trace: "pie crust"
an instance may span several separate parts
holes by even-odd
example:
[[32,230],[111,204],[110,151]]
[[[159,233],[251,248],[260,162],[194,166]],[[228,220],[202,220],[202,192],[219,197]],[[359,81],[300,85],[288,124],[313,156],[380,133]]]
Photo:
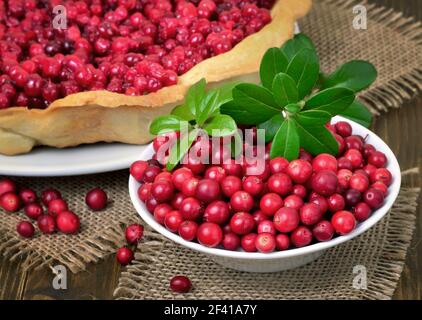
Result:
[[256,82],[261,58],[267,49],[271,47],[279,47],[287,40],[293,36],[295,21],[305,15],[310,9],[312,0],[277,0],[271,11],[272,21],[258,32],[247,37],[228,52],[205,60],[195,66],[186,73],[179,77],[177,84],[143,96],[131,96],[105,91],[92,91],[76,93],[55,101],[46,109],[30,109],[22,107],[14,107],[0,110],[0,153],[6,155],[15,155],[30,152],[34,146],[44,145],[61,148],[96,142],[120,142],[132,144],[143,144],[149,142],[152,138],[148,131],[150,122],[157,116],[169,113],[174,106],[181,103],[188,88],[197,81],[204,77],[210,87],[231,81],[238,80]]

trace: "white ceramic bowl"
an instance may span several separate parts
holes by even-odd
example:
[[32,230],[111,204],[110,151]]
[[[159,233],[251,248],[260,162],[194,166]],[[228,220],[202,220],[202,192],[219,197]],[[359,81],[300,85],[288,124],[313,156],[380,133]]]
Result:
[[[313,244],[305,247],[275,252],[267,254],[259,253],[250,253],[242,251],[230,251],[218,248],[212,248],[206,247],[198,243],[184,240],[180,236],[169,231],[163,226],[156,222],[152,214],[148,212],[144,204],[137,196],[137,191],[140,185],[136,180],[130,177],[129,182],[130,197],[137,211],[145,222],[158,232],[173,241],[183,246],[207,255],[216,262],[226,267],[242,271],[253,272],[275,272],[295,268],[308,263],[318,258],[324,253],[326,249],[336,246],[353,238],[361,234],[370,228],[383,218],[385,214],[389,211],[398,195],[401,182],[401,177],[399,165],[395,156],[391,150],[379,137],[369,130],[354,122],[340,117],[335,117],[333,122],[344,121],[348,121],[352,126],[354,134],[358,134],[364,137],[368,136],[367,142],[373,144],[377,150],[384,152],[388,159],[388,168],[392,174],[393,180],[389,188],[389,192],[382,207],[372,213],[369,219],[359,224],[354,231],[346,235],[336,237],[330,241]],[[153,154],[153,148],[150,144],[142,154],[140,159],[147,160],[151,158]]]

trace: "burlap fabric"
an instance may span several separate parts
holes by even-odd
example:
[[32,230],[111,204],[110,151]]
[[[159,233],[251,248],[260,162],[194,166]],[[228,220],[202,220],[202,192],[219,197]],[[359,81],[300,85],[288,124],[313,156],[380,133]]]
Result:
[[[334,297],[351,298],[355,297],[384,298],[390,297],[401,271],[406,250],[409,245],[414,226],[417,190],[403,189],[392,213],[377,226],[359,239],[334,249],[312,265],[285,273],[259,276],[239,273],[222,269],[201,255],[182,249],[163,239],[155,233],[147,232],[147,242],[139,246],[143,254],[137,254],[137,260],[122,276],[115,296],[122,298],[156,298],[175,297],[167,291],[168,278],[175,273],[187,273],[194,279],[196,290],[183,297],[214,298],[293,298]],[[374,86],[362,95],[362,99],[368,103],[374,113],[398,106],[422,88],[422,62],[421,29],[419,25],[395,12],[367,5],[369,21],[367,30],[353,30],[352,25],[352,6],[355,2],[336,0],[315,1],[314,9],[301,23],[302,30],[314,39],[319,51],[323,70],[330,71],[343,61],[359,58],[369,60],[375,64],[380,74]],[[138,218],[130,202],[127,187],[127,172],[68,178],[40,179],[19,179],[25,184],[33,187],[39,191],[48,186],[57,187],[69,202],[70,208],[80,215],[82,224],[81,232],[73,237],[57,234],[46,236],[38,233],[33,240],[25,240],[17,236],[15,229],[18,221],[25,217],[22,213],[10,214],[0,210],[0,253],[12,259],[23,255],[25,269],[42,267],[56,261],[65,265],[73,272],[83,271],[88,263],[94,262],[115,251],[116,247],[123,243],[122,226]],[[84,203],[84,194],[93,186],[101,186],[107,191],[113,202],[104,212],[89,212]],[[351,291],[351,265],[365,263],[371,278],[371,288],[364,292]],[[320,280],[314,277],[321,274]]]

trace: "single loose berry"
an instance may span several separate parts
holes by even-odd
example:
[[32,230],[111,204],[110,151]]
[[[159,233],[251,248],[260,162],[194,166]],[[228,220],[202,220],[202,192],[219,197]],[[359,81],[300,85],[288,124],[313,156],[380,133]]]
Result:
[[78,216],[72,212],[70,211],[63,211],[58,214],[56,221],[57,229],[61,232],[67,234],[74,234],[78,232],[80,227],[80,220]]
[[390,171],[384,168],[377,168],[371,175],[370,173],[370,178],[372,183],[379,182],[381,182],[388,186],[391,184],[392,178]]
[[43,215],[44,211],[41,205],[37,203],[31,203],[27,205],[26,205],[24,209],[25,214],[30,218],[36,220],[42,215]]
[[209,167],[205,172],[204,177],[206,179],[211,179],[216,181],[219,183],[226,177],[226,173],[224,169],[222,167],[218,166],[211,166],[213,167]]
[[218,246],[221,242],[223,238],[223,232],[220,226],[214,223],[209,222],[205,222],[199,226],[197,233],[197,238],[199,243],[205,246],[210,247],[214,247]]
[[37,219],[37,223],[38,227],[42,233],[46,234],[50,234],[54,232],[55,232],[56,226],[56,222],[54,218],[52,216],[48,215],[42,215]]
[[34,234],[35,230],[33,224],[28,221],[22,221],[20,222],[19,222],[16,228],[17,231],[19,235],[25,238],[31,238]]
[[174,197],[170,204],[175,210],[179,210],[182,202],[186,197],[183,193],[177,193]]
[[20,198],[25,205],[33,203],[37,201],[37,197],[36,193],[32,189],[26,188],[21,190],[20,189],[19,196]]
[[145,170],[142,178],[142,182],[146,182],[144,183],[150,182],[154,182],[154,181],[158,174],[160,174],[161,170],[158,166],[154,165],[149,165]]
[[48,205],[51,200],[60,199],[62,198],[61,194],[58,190],[50,188],[43,191],[42,190],[41,197],[42,202],[47,208],[48,206]]
[[187,277],[179,275],[172,278],[170,282],[170,287],[172,291],[179,293],[185,293],[189,292],[192,286],[191,281]]
[[344,193],[344,197],[346,205],[350,207],[352,207],[356,205],[357,203],[361,201],[362,196],[360,192],[354,189],[349,189]]
[[128,244],[135,244],[139,242],[142,239],[144,231],[144,227],[142,225],[138,224],[132,224],[125,228],[125,237]]
[[341,235],[345,235],[353,231],[356,225],[356,221],[355,218],[351,212],[347,211],[340,211],[335,213],[331,219],[331,222],[336,232]]
[[66,211],[68,210],[68,206],[66,202],[62,199],[54,199],[49,202],[48,209],[48,214],[53,215],[51,216],[55,217],[61,212]]
[[17,189],[16,183],[10,179],[4,178],[0,180],[0,196],[6,193],[12,192],[10,193],[16,193]]
[[85,198],[86,203],[90,209],[96,211],[103,210],[107,205],[108,198],[107,195],[104,190],[103,190],[99,188],[94,188],[88,192]]
[[0,196],[0,207],[4,209],[5,211],[10,212],[15,212],[19,210],[21,206],[21,201],[19,197],[19,196],[14,193],[10,192],[6,193],[5,193]]
[[305,198],[307,194],[307,190],[306,189],[303,185],[298,184],[293,186],[292,194],[295,195],[296,195],[302,198]]
[[132,250],[126,247],[123,247],[119,248],[116,254],[116,260],[123,266],[125,266],[129,264],[133,261],[134,257],[134,254]]

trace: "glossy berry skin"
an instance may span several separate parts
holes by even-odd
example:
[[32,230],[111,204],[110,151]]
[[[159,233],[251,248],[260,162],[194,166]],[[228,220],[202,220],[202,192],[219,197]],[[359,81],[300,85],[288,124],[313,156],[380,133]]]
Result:
[[277,211],[274,216],[273,222],[275,227],[279,232],[283,233],[287,233],[293,231],[299,225],[300,219],[298,211],[294,209],[285,207],[283,207]]
[[181,237],[185,240],[190,241],[192,241],[197,238],[196,237],[197,232],[198,228],[198,224],[196,222],[192,221],[183,221],[180,225],[178,229],[178,232]]
[[320,210],[323,214],[328,210],[328,203],[326,199],[326,198],[323,197],[317,194],[316,194],[309,202],[316,204],[319,206]]
[[183,193],[177,193],[172,200],[170,204],[175,210],[179,210],[182,202],[186,197]]
[[42,233],[47,234],[51,234],[55,232],[56,226],[56,222],[54,218],[52,216],[48,215],[42,215],[37,219],[37,223],[38,227]]
[[146,183],[142,185],[138,188],[138,196],[141,201],[146,202],[149,197],[150,197],[151,193],[152,183]]
[[253,208],[254,202],[253,198],[250,194],[245,191],[236,191],[238,192],[234,193],[230,199],[230,204],[232,208],[235,212],[249,212]]
[[130,173],[138,182],[142,182],[143,180],[143,176],[145,171],[148,167],[148,162],[146,161],[140,160],[133,163],[130,168]]
[[348,211],[339,211],[334,214],[331,219],[331,222],[336,232],[337,233],[341,235],[345,235],[353,231],[356,225],[356,220],[352,213]]
[[362,151],[363,147],[363,140],[360,136],[352,135],[350,136],[345,138],[345,142],[347,149],[354,149],[360,151]]
[[361,174],[356,174],[355,172],[350,179],[349,184],[350,188],[354,189],[362,193],[363,192],[367,190],[369,186],[369,181],[367,177],[365,175]]
[[287,168],[287,173],[294,182],[298,184],[304,184],[311,176],[313,171],[312,166],[309,162],[301,159],[299,159],[291,161]]
[[171,181],[165,180],[161,180],[153,183],[151,190],[152,195],[157,201],[161,203],[170,201],[173,198],[174,194],[174,187]]
[[187,197],[191,197],[195,196],[197,185],[198,187],[199,179],[193,177],[187,181],[183,186],[182,189],[182,193]]
[[267,220],[260,222],[257,226],[257,232],[258,234],[265,233],[271,233],[269,234],[275,235],[277,231],[275,228],[275,227],[273,222],[269,220]]
[[107,205],[108,198],[106,193],[105,192],[105,191],[100,188],[94,188],[87,193],[85,200],[86,203],[89,208],[94,211],[99,211],[104,209]]
[[125,230],[125,237],[128,244],[135,244],[139,242],[142,238],[144,233],[144,228],[142,225],[138,224],[132,224],[128,226],[127,226]]
[[37,201],[37,197],[36,193],[32,189],[26,188],[21,190],[20,189],[19,196],[20,198],[25,205],[29,204],[34,203]]
[[267,217],[261,210],[258,210],[256,211],[252,214],[256,225],[260,224],[259,223],[268,219],[268,215]]
[[10,192],[8,192],[0,196],[0,207],[4,209],[5,211],[10,212],[15,212],[19,210],[21,206],[21,201],[19,197],[19,196],[14,193]]
[[336,130],[339,135],[343,137],[347,137],[351,135],[352,133],[352,128],[350,124],[348,122],[344,121],[340,121],[335,124],[335,126]]
[[184,199],[181,204],[179,210],[182,215],[184,220],[190,220],[195,221],[199,219],[202,215],[204,211],[204,209],[200,202],[200,201],[195,198],[191,197],[187,197],[189,198]]
[[378,189],[370,188],[363,194],[363,198],[364,202],[368,204],[372,209],[376,209],[382,206],[384,202],[384,197],[383,193],[379,190]]
[[244,235],[249,233],[254,229],[255,225],[255,221],[252,215],[246,212],[238,212],[233,215],[230,220],[230,227],[232,231],[233,232],[239,235]]
[[163,204],[158,204],[154,210],[153,213],[155,220],[159,223],[163,225],[164,223],[165,215],[169,212],[173,210],[171,206],[169,204],[165,203]]
[[205,222],[200,225],[197,232],[197,236],[198,242],[205,246],[210,247],[214,247],[218,246],[221,242],[223,238],[223,232],[220,226],[214,223],[209,222]]
[[325,197],[332,195],[336,191],[338,184],[338,179],[336,175],[336,174],[331,171],[326,170],[322,170],[313,175],[311,179],[311,184],[312,190]]
[[206,208],[204,213],[203,220],[207,222],[212,222],[217,224],[222,225],[227,222],[228,218],[229,220],[230,212],[229,207],[226,202],[219,200],[210,203]]
[[345,207],[345,201],[342,195],[336,193],[327,198],[328,210],[333,213],[343,210]]
[[58,190],[50,188],[45,190],[41,193],[41,199],[43,204],[44,204],[47,208],[50,201],[56,199],[60,199],[62,198],[61,194]]
[[379,168],[374,171],[374,172],[370,174],[370,178],[372,183],[379,182],[379,181],[384,183],[387,187],[388,186],[391,184],[392,180],[392,176],[390,172],[390,171],[384,168]]
[[288,195],[284,200],[284,206],[287,207],[293,208],[297,210],[298,210],[302,207],[304,203],[302,198],[296,195]]
[[286,174],[282,173],[278,173],[273,175],[268,179],[268,189],[272,192],[277,193],[282,196],[284,196],[290,193],[291,193],[293,186],[291,178]]
[[347,206],[352,207],[362,200],[362,195],[359,191],[352,189],[350,189],[345,192],[344,197],[346,205]]
[[25,206],[24,209],[25,214],[30,218],[36,220],[42,215],[43,215],[44,211],[42,207],[42,206],[37,203],[32,203]]
[[54,216],[52,217],[56,217],[60,212],[66,211],[68,210],[68,206],[66,202],[62,199],[57,199],[50,201],[50,202],[48,206],[48,214]]
[[123,247],[119,248],[116,254],[116,259],[120,265],[125,266],[129,264],[133,261],[134,257],[134,254],[132,250],[126,247]]
[[287,250],[290,246],[290,237],[284,234],[277,234],[275,238],[276,244],[276,248],[280,251]]
[[276,243],[274,235],[269,233],[262,233],[258,234],[255,240],[255,245],[258,251],[262,253],[269,253],[274,251],[276,247]]
[[175,170],[172,175],[172,182],[175,187],[179,190],[181,191],[186,181],[193,177],[193,174],[191,170],[187,168],[182,168]]
[[242,182],[240,178],[236,176],[226,176],[220,183],[221,189],[221,193],[222,191],[223,195],[229,198],[236,192],[242,190]]
[[77,215],[70,211],[64,211],[59,213],[56,219],[56,221],[57,229],[61,232],[67,234],[74,234],[78,232],[80,227],[80,220],[78,216]]
[[322,170],[326,170],[333,171],[335,174],[337,171],[337,159],[333,156],[329,154],[324,153],[318,155],[313,159],[312,163],[312,167],[315,172],[317,172]]
[[378,168],[382,168],[386,166],[387,162],[387,158],[386,158],[385,154],[379,151],[373,151],[368,158],[368,163],[373,165]]
[[360,202],[353,208],[352,212],[354,215],[357,221],[362,222],[368,219],[372,212],[372,210],[369,205],[364,202]]
[[236,251],[240,246],[241,241],[239,236],[232,232],[230,232],[224,234],[222,242],[223,247],[227,250]]
[[305,225],[313,225],[320,221],[322,219],[323,213],[322,213],[320,208],[317,204],[313,203],[308,203],[303,205],[300,209],[299,213],[300,217],[300,221]]
[[363,159],[362,155],[360,151],[355,149],[351,149],[347,150],[344,156],[347,159],[351,162],[352,166],[354,169],[358,168],[362,165],[363,161]]
[[32,238],[34,234],[35,230],[33,224],[28,221],[22,221],[18,223],[16,229],[18,234],[23,237],[26,238]]
[[283,206],[283,201],[281,197],[278,194],[274,193],[267,193],[269,194],[265,194],[261,199],[259,205],[262,212],[267,216],[272,217],[276,212],[278,210]]
[[204,176],[205,179],[210,179],[214,180],[219,183],[226,177],[226,173],[224,169],[222,167],[218,166],[213,166],[206,169]]
[[142,182],[148,183],[149,182],[154,182],[154,181],[158,174],[160,174],[161,170],[158,166],[153,165],[149,165],[145,170],[143,175],[142,178]]
[[291,234],[290,238],[292,245],[298,248],[303,247],[308,245],[312,242],[312,238],[313,236],[311,231],[308,227],[302,226],[300,226],[294,230]]
[[278,157],[271,159],[269,165],[270,165],[270,169],[272,174],[281,173],[285,173],[289,164],[289,161],[286,159],[282,157]]
[[222,167],[225,171],[228,177],[229,176],[234,176],[241,177],[242,175],[242,167],[240,164],[236,163],[234,159],[229,159],[227,162],[222,164]]
[[6,193],[12,192],[10,193],[16,193],[17,189],[16,183],[10,179],[4,178],[0,180],[0,196]]
[[195,196],[197,199],[206,203],[210,203],[220,198],[220,187],[219,183],[214,180],[210,179],[204,179],[199,182],[197,187]]
[[382,192],[384,196],[386,196],[388,192],[388,188],[384,183],[380,181],[375,181],[377,182],[373,183],[370,187],[381,191]]
[[179,210],[174,210],[169,212],[165,215],[164,222],[164,224],[167,229],[172,232],[177,232],[180,225],[183,221],[183,217]]
[[322,242],[331,240],[333,237],[335,232],[334,228],[330,222],[326,220],[322,220],[315,225],[312,230],[313,235],[317,240]]
[[300,197],[301,198],[305,198],[307,193],[307,191],[305,187],[302,185],[298,184],[293,186],[292,194]]
[[241,241],[241,245],[242,249],[246,252],[255,252],[257,251],[255,243],[256,237],[257,239],[257,234],[255,233],[250,233],[243,236],[242,235]]
[[174,277],[173,277],[170,282],[170,287],[173,292],[180,293],[185,293],[189,292],[192,286],[192,284],[188,277],[183,276],[179,275]]
[[255,196],[261,194],[264,189],[264,184],[262,180],[256,176],[249,176],[244,179],[242,184],[243,188],[243,190],[249,193],[250,195]]

